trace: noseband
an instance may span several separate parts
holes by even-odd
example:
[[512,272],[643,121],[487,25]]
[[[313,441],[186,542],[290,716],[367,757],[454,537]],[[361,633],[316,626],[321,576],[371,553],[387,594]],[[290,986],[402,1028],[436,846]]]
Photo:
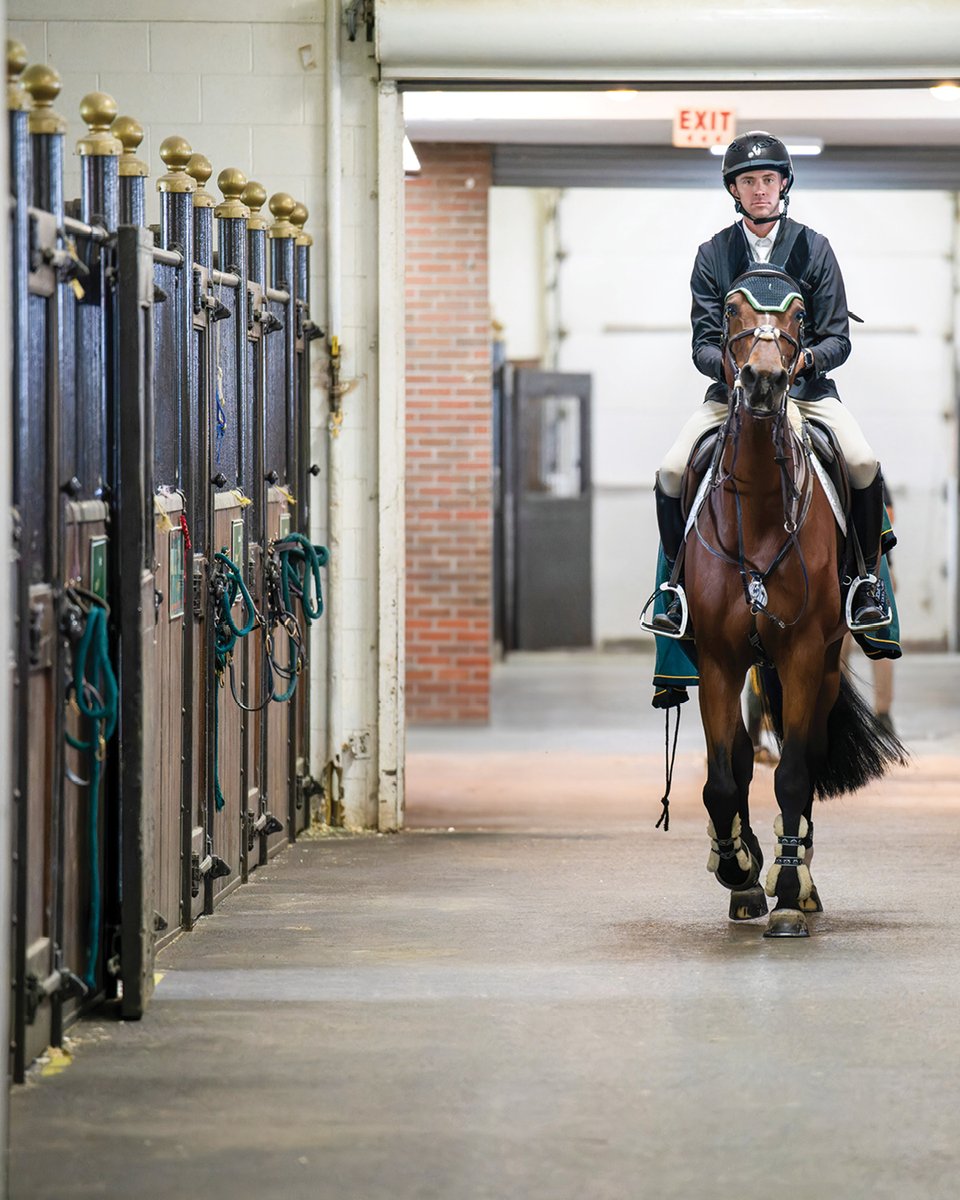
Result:
[[[742,393],[743,386],[740,380],[741,366],[737,363],[733,348],[736,343],[747,338],[752,338],[745,360],[746,366],[760,341],[776,341],[782,367],[789,379],[795,367],[803,348],[800,340],[778,326],[771,323],[767,323],[743,330],[731,337],[725,338],[726,350],[734,376],[734,390]],[[771,417],[775,414],[773,410],[767,413],[755,411],[751,408],[751,414],[761,419]],[[781,342],[787,343],[792,350],[789,361],[785,359]],[[784,399],[790,385],[784,387]]]

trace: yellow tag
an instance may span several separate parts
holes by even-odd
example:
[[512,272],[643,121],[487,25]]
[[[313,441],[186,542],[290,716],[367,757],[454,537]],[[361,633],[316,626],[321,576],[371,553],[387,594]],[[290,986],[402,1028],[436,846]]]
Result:
[[85,294],[85,290],[77,279],[73,279],[69,281],[69,285],[74,294],[77,301],[82,301]]
[[277,486],[276,489],[279,494],[284,498],[289,505],[294,506],[296,505],[296,501],[293,495],[288,491],[281,487]]
[[241,507],[245,507],[252,504],[252,499],[245,496],[240,489],[232,489],[231,493],[235,498]]
[[154,507],[158,518],[156,524],[158,532],[171,532],[175,528],[166,510],[161,503],[158,497],[154,496]]

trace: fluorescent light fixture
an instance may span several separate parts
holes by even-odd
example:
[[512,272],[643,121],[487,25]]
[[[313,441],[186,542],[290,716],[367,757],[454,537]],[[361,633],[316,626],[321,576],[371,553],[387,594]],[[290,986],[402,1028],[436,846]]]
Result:
[[[788,153],[792,156],[814,156],[822,153],[823,145],[822,139],[807,138],[802,141],[785,143]],[[726,145],[715,145],[710,147],[710,153],[715,156],[722,156],[726,150]]]
[[412,174],[420,172],[421,165],[413,146],[408,137],[404,136],[402,148],[402,165],[405,174]]
[[939,100],[946,102],[960,101],[960,86],[955,82],[944,82],[930,88],[929,90],[932,96]]

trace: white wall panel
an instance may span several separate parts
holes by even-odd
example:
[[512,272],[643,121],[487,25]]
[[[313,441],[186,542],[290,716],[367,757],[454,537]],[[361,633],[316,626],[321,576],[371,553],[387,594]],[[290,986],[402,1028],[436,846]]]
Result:
[[542,360],[545,350],[543,323],[543,278],[542,240],[543,200],[541,194],[531,189],[500,188],[491,190],[489,204],[490,245],[497,248],[490,256],[490,277],[489,281],[492,317],[503,326],[502,337],[506,344],[508,357],[514,360]]

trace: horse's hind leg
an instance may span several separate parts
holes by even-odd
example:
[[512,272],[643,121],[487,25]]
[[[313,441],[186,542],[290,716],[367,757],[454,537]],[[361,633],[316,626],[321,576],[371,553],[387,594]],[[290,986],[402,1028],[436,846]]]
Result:
[[707,866],[721,884],[732,892],[730,915],[735,919],[748,919],[766,913],[766,903],[758,883],[762,863],[757,842],[749,827],[747,793],[752,772],[752,747],[740,717],[738,685],[728,677],[730,672],[702,656],[700,693],[701,711],[707,744],[708,772],[702,798],[709,815],[708,833],[711,843]]

